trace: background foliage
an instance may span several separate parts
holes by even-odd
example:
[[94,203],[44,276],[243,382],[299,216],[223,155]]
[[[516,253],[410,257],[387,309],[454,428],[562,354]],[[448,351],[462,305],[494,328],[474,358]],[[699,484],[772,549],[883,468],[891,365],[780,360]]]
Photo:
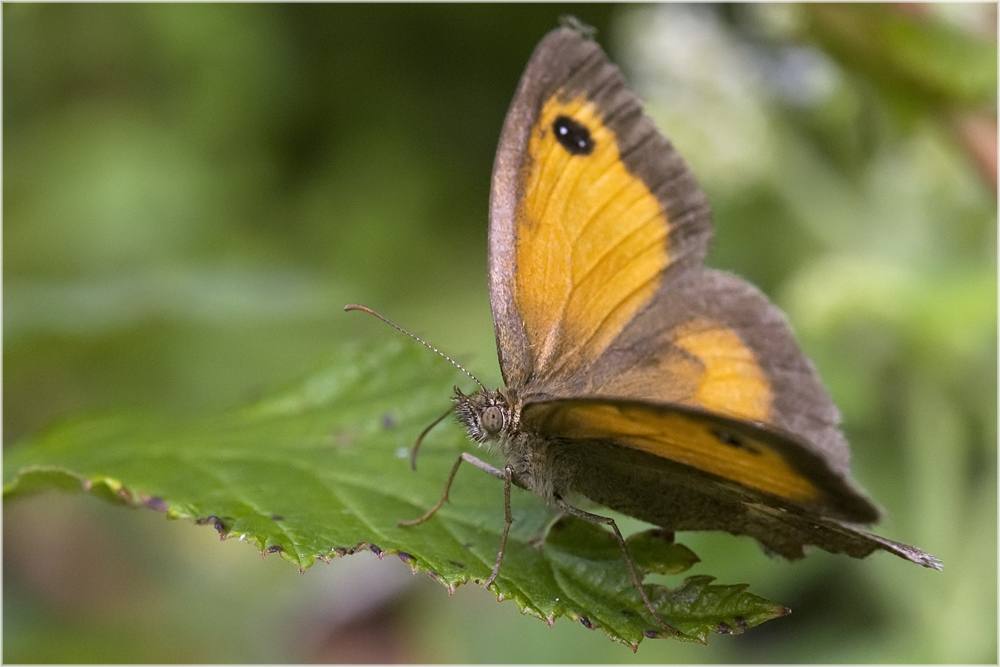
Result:
[[700,6],[4,5],[4,446],[81,412],[139,409],[176,421],[237,405],[307,372],[343,341],[397,335],[340,307],[354,301],[377,307],[464,361],[488,384],[499,383],[485,283],[486,204],[495,140],[520,73],[535,42],[569,12],[598,27],[601,40],[693,168],[713,203],[718,236],[708,264],[742,273],[786,309],[843,412],[857,479],[890,511],[883,534],[919,545],[945,560],[944,573],[926,572],[885,555],[859,561],[817,553],[798,565],[769,560],[752,542],[719,535],[682,536],[716,574],[793,608],[793,615],[705,647],[646,641],[637,655],[563,619],[551,629],[474,586],[459,587],[455,595],[401,563],[359,553],[305,573],[232,541],[219,544],[214,530],[73,495],[47,494],[4,504],[4,661],[26,661],[529,661],[996,662],[996,6]]

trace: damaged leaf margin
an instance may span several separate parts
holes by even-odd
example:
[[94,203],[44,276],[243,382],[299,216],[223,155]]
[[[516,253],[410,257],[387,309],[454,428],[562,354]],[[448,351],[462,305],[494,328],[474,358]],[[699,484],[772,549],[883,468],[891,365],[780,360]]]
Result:
[[[450,366],[406,341],[391,341],[384,345],[347,347],[311,376],[247,407],[181,424],[146,415],[120,414],[75,419],[4,452],[4,496],[7,500],[42,490],[86,491],[105,500],[164,512],[169,517],[213,526],[224,540],[234,536],[253,545],[264,555],[276,553],[300,569],[365,549],[378,555],[395,554],[416,572],[425,572],[452,590],[465,582],[484,582],[492,570],[503,524],[502,484],[496,480],[484,480],[476,469],[459,471],[449,501],[428,523],[410,527],[398,526],[398,520],[418,517],[436,501],[459,450],[472,447],[456,425],[440,426],[425,443],[416,473],[409,468],[409,449],[418,433],[439,415],[448,402],[456,373]],[[500,600],[513,599],[521,612],[551,623],[562,614],[635,649],[643,638],[662,636],[631,582],[618,547],[605,529],[566,516],[553,523],[553,514],[538,498],[516,490],[512,498],[515,519],[500,575],[491,588]],[[724,586],[703,575],[686,578],[676,589],[646,582],[646,591],[665,619],[695,641],[705,642],[710,633],[735,633],[789,612],[784,608],[747,592],[744,585]],[[640,571],[671,575],[686,572],[698,558],[661,529],[632,535],[628,541]]]

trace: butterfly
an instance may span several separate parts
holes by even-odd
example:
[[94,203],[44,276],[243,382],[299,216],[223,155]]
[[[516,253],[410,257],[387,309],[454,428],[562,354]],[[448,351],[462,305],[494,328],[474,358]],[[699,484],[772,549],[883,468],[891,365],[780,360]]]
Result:
[[860,558],[880,549],[930,568],[941,569],[941,561],[921,550],[856,528],[879,520],[880,512],[849,476],[849,447],[839,429],[839,414],[813,366],[800,349],[783,314],[761,292],[737,276],[702,266],[713,233],[708,202],[685,162],[647,116],[620,71],[579,23],[570,22],[545,36],[532,54],[505,119],[495,160],[490,203],[488,281],[503,388],[464,394],[457,387],[452,410],[473,441],[494,449],[505,461],[501,469],[466,452],[456,460],[440,501],[412,525],[426,520],[443,504],[460,463],[469,463],[504,481],[506,519],[496,563],[486,586],[498,577],[510,524],[510,486],[526,488],[560,512],[611,527],[634,582],[652,616],[671,631],[649,600],[615,520],[575,507],[569,499],[576,496],[672,531],[721,531],[753,537],[768,551],[792,560],[803,557],[808,546]]

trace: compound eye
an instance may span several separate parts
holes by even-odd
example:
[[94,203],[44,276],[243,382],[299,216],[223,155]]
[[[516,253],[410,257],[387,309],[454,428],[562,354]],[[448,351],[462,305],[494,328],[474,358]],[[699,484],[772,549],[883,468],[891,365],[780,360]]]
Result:
[[499,432],[502,428],[504,424],[504,415],[502,409],[496,406],[490,406],[483,411],[480,417],[480,423],[484,430],[491,434]]

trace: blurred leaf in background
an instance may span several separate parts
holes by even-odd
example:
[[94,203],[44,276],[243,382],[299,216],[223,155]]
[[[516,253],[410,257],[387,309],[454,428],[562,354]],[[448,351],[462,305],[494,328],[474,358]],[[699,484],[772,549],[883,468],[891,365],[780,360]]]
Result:
[[751,541],[710,534],[683,535],[710,572],[793,608],[793,615],[705,647],[646,641],[637,655],[563,619],[550,628],[473,586],[454,594],[402,564],[359,554],[299,573],[209,529],[100,503],[87,496],[42,495],[4,504],[4,660],[10,662],[395,662],[724,662],[997,662],[996,5],[521,5],[3,5],[4,439],[8,446],[73,414],[136,408],[179,420],[239,404],[304,373],[346,340],[397,335],[339,310],[348,301],[375,306],[462,360],[488,384],[499,383],[485,280],[487,199],[493,151],[514,88],[534,44],[566,13],[587,21],[694,170],[712,201],[718,234],[708,265],[738,272],[763,288],[785,309],[844,415],[856,477],[889,511],[882,533],[923,547],[945,560],[944,573],[922,571],[885,556],[859,561],[818,553],[796,565],[767,559]]

